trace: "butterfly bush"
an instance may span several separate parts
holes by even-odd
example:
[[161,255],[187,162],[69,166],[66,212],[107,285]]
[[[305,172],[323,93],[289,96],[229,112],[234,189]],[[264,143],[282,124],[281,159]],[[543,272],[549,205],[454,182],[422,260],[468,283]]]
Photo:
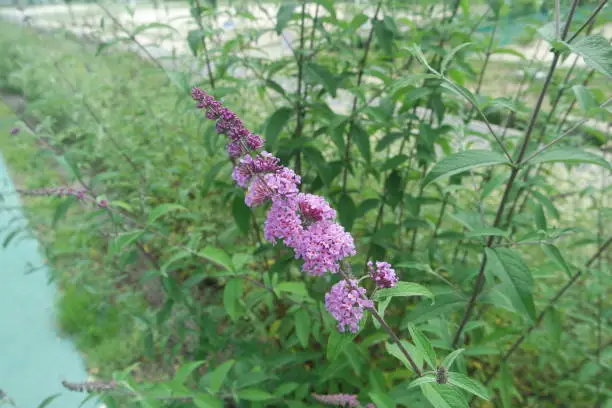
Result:
[[[337,213],[323,197],[299,192],[300,176],[281,164],[279,159],[267,151],[259,151],[263,146],[264,140],[246,128],[237,115],[201,89],[192,88],[192,97],[197,103],[198,108],[204,110],[207,118],[216,122],[216,133],[226,135],[228,140],[227,151],[234,163],[232,177],[238,186],[246,190],[245,202],[250,208],[270,203],[264,226],[264,237],[274,244],[280,241],[294,250],[296,259],[303,260],[302,271],[319,277],[327,273],[339,273],[343,259],[356,254],[353,238],[337,221]],[[365,309],[373,307],[373,302],[367,297],[365,288],[359,287],[357,280],[349,279],[336,283],[325,296],[326,308],[337,321],[339,331],[357,332]],[[375,267],[369,262],[370,276],[379,288],[393,287],[398,280],[389,263],[377,262]]]
[[398,281],[398,278],[394,270],[389,263],[385,262],[375,262],[369,261],[367,264],[369,274],[372,279],[376,284],[378,288],[390,288],[395,287]]

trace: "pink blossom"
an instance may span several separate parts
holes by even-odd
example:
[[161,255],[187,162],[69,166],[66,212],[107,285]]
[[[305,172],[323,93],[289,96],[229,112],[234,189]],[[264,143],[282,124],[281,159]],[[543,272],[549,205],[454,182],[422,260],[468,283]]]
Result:
[[354,333],[358,331],[360,322],[364,313],[364,309],[373,307],[373,302],[366,297],[366,290],[358,286],[357,280],[351,279],[349,280],[342,280],[335,284],[325,296],[325,300],[326,308],[338,323],[338,327],[339,331],[344,332],[348,326],[349,331]]
[[389,263],[385,262],[375,262],[375,266],[370,260],[367,264],[370,276],[374,281],[378,288],[390,288],[395,287],[398,281],[398,278],[394,270]]
[[337,394],[321,395],[313,393],[312,395],[314,399],[324,404],[343,407],[359,407],[360,405],[356,395],[346,394]]
[[339,262],[345,258],[352,256],[356,253],[352,236],[340,225],[332,221],[324,220],[315,223],[305,229],[293,247],[297,257],[305,260],[302,269],[310,274],[320,276],[326,272],[337,273],[340,267]]

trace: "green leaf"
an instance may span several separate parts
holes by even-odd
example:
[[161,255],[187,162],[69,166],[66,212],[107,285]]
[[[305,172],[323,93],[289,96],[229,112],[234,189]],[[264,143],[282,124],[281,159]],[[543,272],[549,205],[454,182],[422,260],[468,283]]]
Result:
[[398,282],[396,286],[392,288],[381,289],[374,294],[373,300],[378,301],[382,300],[389,297],[399,297],[420,296],[424,296],[429,298],[433,300],[434,296],[430,290],[420,284],[408,282]]
[[405,162],[408,161],[409,157],[407,155],[401,154],[390,158],[384,162],[384,164],[380,167],[380,171],[382,172],[397,168]]
[[487,197],[497,188],[505,182],[508,178],[508,174],[503,173],[496,176],[492,179],[486,183],[482,189],[481,196],[482,201]]
[[166,29],[170,30],[174,32],[177,32],[176,28],[175,28],[170,25],[157,22],[154,22],[150,23],[142,24],[136,27],[132,33],[132,36],[135,36],[147,30],[154,29]]
[[178,384],[184,384],[191,373],[203,364],[206,361],[194,361],[196,362],[191,362],[184,365],[177,370],[173,378],[173,383]]
[[249,388],[242,390],[238,391],[238,397],[243,400],[252,401],[265,401],[276,397],[273,395],[263,390],[255,388]]
[[67,212],[72,205],[78,201],[76,197],[70,196],[62,200],[60,204],[56,206],[52,222],[52,226],[55,227],[58,222],[63,218],[64,218]]
[[[385,343],[385,348],[388,353],[403,363],[406,368],[413,370],[413,368],[406,357],[397,344]],[[423,365],[423,355],[417,349],[417,348],[410,343],[404,340],[401,340],[401,343],[408,352],[412,358],[417,367],[421,368]]]
[[234,267],[231,258],[224,251],[217,248],[208,245],[205,249],[197,253],[196,256],[206,259],[230,271],[234,271]]
[[8,233],[3,241],[2,247],[5,248],[7,248],[10,243],[22,230],[21,228],[17,228],[17,229],[12,230],[9,234]]
[[544,325],[548,334],[548,338],[553,348],[559,347],[561,341],[561,337],[563,329],[562,325],[561,316],[560,312],[553,306],[544,316]]
[[612,170],[612,166],[604,157],[588,152],[579,149],[566,147],[561,147],[557,148],[551,148],[531,158],[528,162],[533,165],[542,163],[559,162],[573,164],[588,163],[598,165],[607,168],[608,170]]
[[188,211],[184,206],[177,204],[163,204],[153,209],[149,214],[147,223],[150,224],[166,214],[170,212],[177,211]]
[[367,164],[371,162],[371,148],[369,136],[367,132],[358,124],[355,123],[351,128],[351,136],[358,148],[362,156],[366,160]]
[[199,394],[194,397],[193,401],[194,405],[198,408],[222,408],[223,404],[222,401],[213,396],[205,394]]
[[550,259],[554,261],[556,265],[564,271],[568,277],[572,278],[572,273],[571,269],[558,248],[554,245],[550,244],[542,244],[541,247],[544,252]]
[[466,232],[465,235],[468,238],[477,238],[489,236],[500,236],[504,237],[508,235],[508,231],[505,231],[498,228],[490,227],[484,228],[479,228],[472,231]]
[[204,33],[199,29],[195,29],[188,32],[187,40],[189,47],[195,57],[198,53],[203,44],[202,40],[204,37]]
[[544,213],[543,206],[541,205],[537,205],[534,214],[536,227],[540,230],[546,231],[548,228],[547,229],[547,224],[546,217]]
[[429,383],[425,383],[420,385],[421,390],[428,401],[436,408],[469,408],[468,403],[464,396],[457,389],[445,384]]
[[393,56],[393,46],[394,34],[392,30],[390,30],[384,22],[380,20],[374,20],[372,22],[374,33],[378,42],[385,53],[389,56]]
[[120,43],[130,41],[130,38],[126,37],[118,37],[114,39],[109,41],[102,42],[97,45],[95,56],[99,56],[105,49]]
[[292,116],[293,112],[293,108],[289,107],[280,107],[267,119],[264,134],[266,139],[266,143],[270,146],[274,146],[276,140],[278,135],[287,124]]
[[306,287],[304,282],[282,282],[274,287],[274,291],[278,294],[280,292],[286,292],[291,293],[297,295],[301,297],[308,297],[308,291]]
[[441,77],[445,81],[440,84],[440,87],[447,90],[461,98],[465,99],[469,102],[474,106],[479,107],[478,101],[477,100],[473,93],[466,88],[458,84],[456,84],[444,77]]
[[449,369],[453,366],[452,365],[459,355],[465,351],[465,349],[461,348],[463,349],[459,349],[455,350],[451,353],[445,357],[441,364],[443,366]]
[[295,382],[291,382],[287,383],[280,384],[279,387],[274,391],[274,395],[278,397],[282,397],[292,392],[298,388],[299,384]]
[[440,71],[443,75],[447,70],[449,65],[455,55],[464,48],[472,44],[468,42],[460,45],[452,49],[444,58],[441,64],[441,68]]
[[132,244],[140,238],[144,234],[144,230],[137,230],[135,231],[127,232],[119,234],[112,242],[111,246],[109,249],[109,254],[115,254],[119,252]]
[[612,78],[612,46],[606,38],[597,34],[581,37],[580,37],[573,42],[566,45],[572,50],[572,51],[583,57],[586,64],[590,67],[598,71],[609,78]]
[[502,405],[505,408],[511,408],[512,406],[513,382],[513,377],[511,372],[506,363],[502,361],[501,365],[500,382],[499,386]]
[[56,399],[62,394],[58,393],[45,398],[40,404],[39,404],[37,408],[44,408],[48,406]]
[[509,164],[507,158],[502,154],[493,151],[479,150],[469,150],[454,154],[445,158],[436,164],[426,176],[423,182],[424,186],[443,177],[447,177],[476,168],[493,165],[502,164]]
[[407,388],[410,389],[421,385],[422,384],[431,383],[435,383],[437,378],[433,375],[426,375],[422,377],[419,377],[411,382],[408,386]]
[[560,215],[557,209],[553,203],[550,198],[542,194],[537,191],[532,191],[531,194],[533,198],[543,205],[549,215],[559,220]]
[[279,9],[277,13],[276,32],[280,35],[283,30],[291,19],[293,15],[295,7],[298,5],[294,3],[290,3],[288,4],[282,4]]
[[351,343],[356,336],[356,333],[342,333],[337,330],[332,329],[328,338],[326,358],[330,361],[335,360],[340,354],[346,346],[347,344]]
[[456,372],[449,372],[448,383],[463,389],[470,393],[475,395],[483,399],[487,400],[491,399],[489,393],[486,387],[477,381],[470,378],[463,374]]
[[296,334],[303,348],[307,347],[309,343],[308,341],[309,339],[311,325],[311,321],[309,313],[306,308],[300,308],[295,314],[295,320]]
[[223,302],[225,310],[232,320],[236,320],[242,315],[243,309],[240,301],[243,291],[242,280],[236,278],[228,281],[225,286],[223,294]]
[[188,251],[180,251],[171,257],[161,266],[161,270],[162,274],[167,274],[167,272],[170,266],[174,263],[182,259],[190,257],[194,254]]
[[412,339],[415,344],[417,348],[423,355],[425,359],[431,368],[435,368],[437,359],[435,351],[431,343],[422,331],[415,326],[409,323],[408,328],[412,337]]
[[378,408],[395,408],[396,406],[395,402],[394,401],[390,396],[377,392],[371,392],[367,395],[369,395],[372,401],[375,405]]
[[589,113],[592,110],[598,106],[593,96],[587,88],[583,85],[573,85],[572,89],[576,97],[576,99],[580,107],[585,113]]
[[347,194],[343,193],[340,197],[338,203],[338,217],[341,224],[347,231],[351,231],[356,217],[357,210],[354,202],[351,197]]
[[235,196],[232,202],[232,214],[236,223],[239,228],[244,234],[248,233],[250,228],[251,210],[244,202],[244,196],[241,194]]
[[500,278],[505,285],[506,293],[515,308],[526,315],[534,322],[536,317],[535,307],[531,290],[533,282],[530,270],[519,254],[519,253],[511,249],[505,248],[494,248],[496,249],[485,248],[486,254],[493,273]]
[[331,15],[332,21],[336,21],[337,19],[336,11],[334,5],[334,0],[313,0],[312,2],[316,4],[318,4],[324,7],[326,11]]
[[326,67],[310,62],[304,65],[304,72],[306,76],[306,80],[311,83],[322,85],[325,90],[333,97],[336,98],[337,84],[335,77]]
[[207,376],[210,391],[214,394],[218,393],[222,386],[229,372],[233,366],[235,362],[234,360],[228,360],[217,367],[210,373]]

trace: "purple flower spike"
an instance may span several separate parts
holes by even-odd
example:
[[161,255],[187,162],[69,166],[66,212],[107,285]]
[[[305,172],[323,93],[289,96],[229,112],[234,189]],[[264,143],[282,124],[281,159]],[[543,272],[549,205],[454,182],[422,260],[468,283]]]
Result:
[[363,316],[364,309],[373,307],[373,302],[366,297],[366,290],[358,286],[356,279],[350,279],[349,281],[343,280],[335,284],[326,295],[325,300],[326,308],[338,323],[338,330],[345,333],[347,327],[353,333],[357,332],[359,328],[359,323]]
[[237,115],[221,103],[205,92],[198,88],[193,88],[191,93],[194,100],[198,102],[197,107],[206,111],[205,116],[210,120],[217,121],[216,126],[216,130],[218,134],[224,134],[228,136],[229,142],[227,149],[229,156],[233,158],[239,158],[252,151],[260,149],[264,143],[261,137],[250,132],[244,125]]
[[320,276],[326,272],[337,273],[340,267],[339,262],[345,258],[355,255],[356,253],[352,236],[344,230],[342,226],[335,222],[325,220],[316,223],[309,227],[299,236],[299,240],[293,247],[297,257],[304,259],[303,270],[313,275]]
[[233,178],[240,187],[248,188],[251,181],[255,176],[265,173],[275,173],[283,168],[280,164],[280,160],[269,153],[264,151],[258,154],[254,157],[248,156],[243,157],[236,167],[234,169],[232,175]]
[[367,264],[370,276],[374,281],[378,288],[390,288],[395,287],[398,281],[398,278],[394,270],[389,263],[385,262],[375,262],[375,266],[370,260]]
[[20,133],[20,129],[16,127],[15,127],[11,129],[10,132],[11,135],[16,135]]
[[360,405],[356,395],[346,394],[337,394],[321,395],[312,393],[313,398],[322,403],[328,405],[344,407],[359,407]]
[[60,197],[73,196],[82,201],[86,196],[88,190],[80,189],[75,189],[71,187],[52,187],[50,188],[37,189],[27,190],[18,190],[21,194],[29,196],[51,196]]

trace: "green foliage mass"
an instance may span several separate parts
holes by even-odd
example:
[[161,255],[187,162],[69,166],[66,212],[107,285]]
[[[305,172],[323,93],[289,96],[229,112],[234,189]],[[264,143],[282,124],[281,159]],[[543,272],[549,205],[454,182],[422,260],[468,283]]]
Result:
[[[501,2],[370,2],[359,4],[319,0],[300,3],[249,3],[227,10],[224,3],[193,1],[187,7],[157,3],[160,15],[184,7],[189,25],[168,18],[139,24],[133,18],[147,8],[106,8],[84,40],[62,29],[42,31],[6,23],[0,25],[0,89],[20,117],[18,137],[2,127],[0,146],[22,191],[55,186],[87,187],[92,199],[79,203],[71,197],[25,197],[33,230],[37,231],[62,292],[57,304],[60,325],[87,357],[90,371],[104,381],[116,380],[119,388],[99,393],[108,407],[316,406],[312,394],[351,394],[378,407],[605,406],[612,404],[609,246],[610,202],[610,77],[612,73],[612,46],[598,32],[607,10],[589,28],[586,21],[597,5],[558,10],[563,22],[577,14],[569,30],[555,24],[555,9],[541,20],[520,20],[526,27],[518,41],[538,35],[551,58],[543,60],[499,40],[502,23],[518,11]],[[266,137],[266,148],[302,176],[302,191],[323,195],[337,209],[339,222],[354,235],[359,255],[349,260],[353,274],[363,276],[367,259],[391,262],[401,281],[396,288],[374,292],[372,282],[362,282],[375,302],[356,334],[341,334],[324,306],[324,295],[340,276],[306,277],[292,252],[281,244],[272,245],[261,238],[266,208],[249,209],[244,203],[244,192],[233,184],[223,138],[195,107],[189,95],[192,85],[203,88],[236,112],[250,129]],[[181,47],[161,57],[145,47],[169,37]],[[539,2],[521,2],[536,10]],[[223,28],[229,17],[235,29]],[[578,54],[586,63],[572,63]]]

